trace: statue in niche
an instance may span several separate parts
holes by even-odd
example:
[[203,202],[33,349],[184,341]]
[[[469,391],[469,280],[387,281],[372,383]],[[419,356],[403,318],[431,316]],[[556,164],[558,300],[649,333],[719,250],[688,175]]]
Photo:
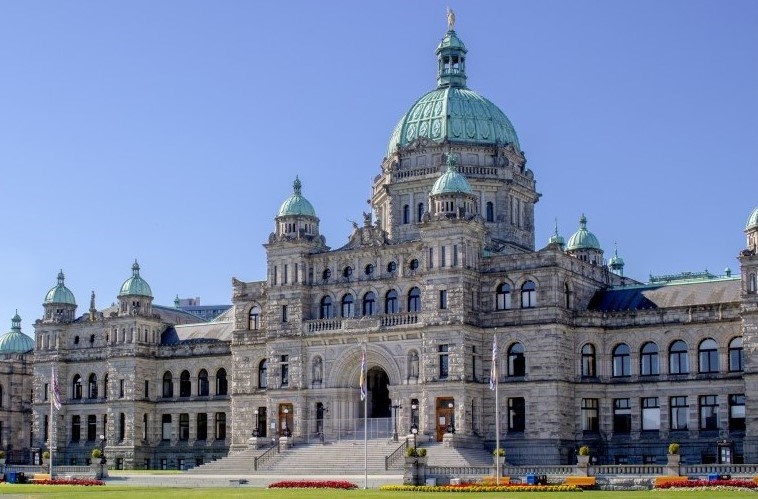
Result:
[[419,378],[419,358],[417,352],[412,352],[410,356],[410,378]]
[[314,362],[313,367],[313,381],[320,383],[322,382],[322,376],[323,372],[322,359],[319,357],[317,357]]

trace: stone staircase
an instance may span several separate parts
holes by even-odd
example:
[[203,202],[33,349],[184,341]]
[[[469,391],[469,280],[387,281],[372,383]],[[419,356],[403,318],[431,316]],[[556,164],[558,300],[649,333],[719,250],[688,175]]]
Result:
[[230,453],[228,456],[187,470],[185,474],[196,475],[244,475],[255,474],[254,465],[254,461],[256,457],[264,453],[269,448],[256,450],[250,449],[242,451]]
[[427,462],[429,466],[455,467],[468,466],[493,466],[494,462],[492,454],[483,448],[458,448],[444,447],[442,443],[436,442],[424,443],[422,447],[427,449]]

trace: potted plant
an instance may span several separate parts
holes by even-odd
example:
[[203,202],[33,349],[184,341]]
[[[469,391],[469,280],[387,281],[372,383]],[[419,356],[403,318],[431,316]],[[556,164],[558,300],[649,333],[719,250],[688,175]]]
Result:
[[42,452],[42,462],[43,466],[48,464],[50,458],[50,454],[49,450],[46,450]]
[[98,462],[102,459],[103,455],[102,451],[98,448],[94,448],[91,453],[91,457],[93,458],[93,462],[94,464],[95,460]]
[[681,457],[679,454],[680,450],[680,444],[676,442],[669,443],[668,450],[667,460],[669,466],[679,466]]
[[6,460],[6,454],[4,450],[0,449],[0,465],[4,465]]
[[497,463],[503,464],[504,463],[505,455],[505,449],[501,447],[500,447],[493,449],[493,456]]
[[578,465],[587,467],[589,463],[590,453],[590,449],[588,445],[584,445],[579,448],[577,457],[577,461]]

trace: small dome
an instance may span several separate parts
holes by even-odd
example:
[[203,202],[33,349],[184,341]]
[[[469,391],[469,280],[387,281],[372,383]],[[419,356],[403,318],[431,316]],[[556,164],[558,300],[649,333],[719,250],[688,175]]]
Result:
[[34,349],[34,341],[28,336],[22,333],[20,325],[21,319],[17,313],[16,313],[12,319],[12,330],[4,335],[0,337],[0,354],[26,353]]
[[758,228],[758,207],[756,207],[752,212],[749,217],[746,224],[745,229],[746,230],[755,229],[753,228]]
[[307,216],[316,217],[315,211],[311,203],[301,195],[301,182],[297,176],[293,184],[293,194],[286,200],[282,204],[276,217],[302,215]]
[[565,239],[559,234],[558,229],[557,220],[556,218],[555,225],[555,229],[554,233],[549,239],[548,244],[558,244],[562,249],[565,245]]
[[597,237],[586,228],[587,220],[584,214],[580,217],[580,228],[569,238],[566,250],[593,249],[601,250],[601,247]]
[[617,251],[617,249],[609,261],[609,266],[614,267],[624,266],[626,264],[625,263],[622,257],[618,256]]
[[47,292],[45,297],[44,304],[59,304],[76,305],[75,297],[71,291],[64,285],[65,277],[61,269],[58,275],[58,284]]
[[448,165],[446,170],[443,174],[435,183],[430,193],[432,195],[437,195],[447,193],[461,193],[472,194],[472,189],[465,176],[457,172],[456,167],[456,158],[453,154],[448,154]]
[[152,298],[153,297],[150,286],[148,284],[139,274],[140,267],[136,260],[135,261],[132,267],[133,275],[124,282],[120,290],[119,296],[144,296]]

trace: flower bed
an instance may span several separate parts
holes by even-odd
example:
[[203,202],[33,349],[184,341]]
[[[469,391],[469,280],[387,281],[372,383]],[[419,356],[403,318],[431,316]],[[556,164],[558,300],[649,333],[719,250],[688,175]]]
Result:
[[735,488],[754,489],[758,488],[758,484],[751,480],[744,480],[733,479],[729,480],[692,480],[670,481],[662,483],[655,483],[655,489],[690,488],[703,488],[724,487]]
[[358,488],[356,484],[347,481],[333,480],[286,480],[284,481],[274,482],[267,487],[270,488],[319,488],[342,489],[349,490]]
[[380,490],[387,491],[439,492],[582,492],[581,488],[569,485],[488,485],[473,483],[465,483],[458,485],[426,486],[398,485],[385,485],[380,487]]
[[66,479],[59,478],[57,479],[49,479],[35,480],[34,483],[40,485],[73,485],[90,486],[105,485],[104,481],[93,479],[76,478]]

